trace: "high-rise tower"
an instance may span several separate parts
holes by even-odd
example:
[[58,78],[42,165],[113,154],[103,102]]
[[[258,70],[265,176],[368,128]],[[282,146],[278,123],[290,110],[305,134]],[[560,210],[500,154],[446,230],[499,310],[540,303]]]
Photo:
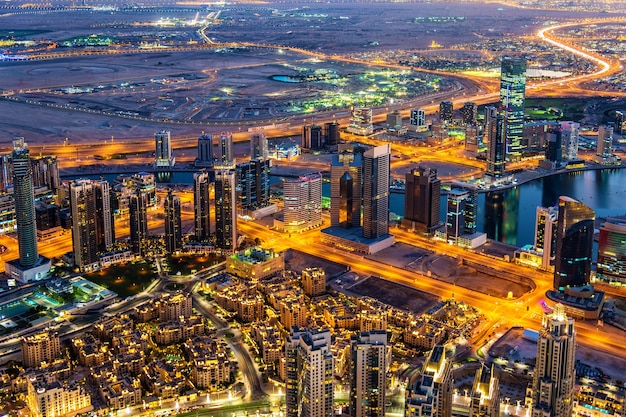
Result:
[[363,237],[368,239],[380,237],[389,233],[389,194],[390,172],[390,161],[391,149],[389,144],[375,147],[364,152],[363,157]]
[[334,396],[333,387],[333,356],[331,350],[331,333],[327,330],[319,331],[305,330],[293,327],[285,344],[286,372],[286,417],[332,417]]
[[596,155],[601,158],[606,159],[610,158],[613,153],[613,127],[604,125],[598,127],[598,131],[597,146]]
[[37,226],[35,218],[35,196],[33,184],[33,174],[30,163],[30,153],[23,138],[18,138],[13,140],[13,182],[15,197],[15,214],[17,218],[17,242],[20,254],[20,266],[27,268],[34,266],[39,258],[39,253],[37,249]]
[[415,381],[407,388],[405,404],[405,417],[450,417],[452,414],[452,389],[453,385],[451,361],[446,358],[445,348],[440,345],[436,345],[432,350],[429,355],[423,366],[422,372]]
[[210,187],[209,174],[205,171],[194,173],[194,228],[196,240],[201,241],[205,241],[209,239],[211,233],[210,210]]
[[179,197],[173,194],[172,190],[169,190],[164,202],[165,218],[165,239],[166,251],[169,253],[173,253],[180,250],[182,247],[182,238],[181,209]]
[[144,256],[147,250],[148,236],[148,221],[147,216],[148,196],[145,192],[137,191],[130,196],[129,208],[130,218],[130,240],[132,251],[140,256]]
[[556,232],[556,245],[554,279],[554,290],[561,290],[568,286],[579,286],[587,284],[590,277],[592,254],[595,214],[593,210],[584,204],[569,197],[561,196],[558,203],[558,218]]
[[404,218],[403,223],[405,227],[423,232],[431,233],[433,229],[440,225],[440,194],[441,182],[437,177],[437,173],[436,169],[420,166],[406,174],[405,203]]
[[352,227],[359,227],[361,218],[361,201],[362,179],[362,159],[361,155],[350,152],[345,152],[333,156],[331,163],[331,196],[330,216],[331,226]]
[[504,116],[493,106],[485,107],[484,134],[485,139],[488,143],[486,174],[492,178],[499,178],[503,176],[505,172],[506,144],[506,121]]
[[233,143],[232,134],[229,132],[221,132],[218,137],[218,147],[219,153],[216,164],[221,167],[226,167],[230,168],[235,164],[235,160],[233,154]]
[[322,223],[322,176],[318,173],[304,175],[294,179],[285,179],[283,183],[284,197],[284,228],[288,231],[298,231],[320,226]]
[[70,203],[72,230],[72,239],[74,255],[74,264],[82,271],[88,271],[97,266],[99,260],[97,254],[98,250],[96,218],[96,203],[95,188],[93,182],[87,179],[80,179],[70,184]]
[[94,180],[93,184],[95,192],[96,226],[96,239],[98,251],[103,252],[111,250],[115,242],[114,214],[112,207],[112,203],[111,188],[109,182],[103,179],[98,180]]
[[476,103],[470,102],[466,102],[461,109],[462,120],[465,125],[475,125],[477,122],[477,107]]
[[555,207],[551,207],[547,208],[538,206],[536,210],[536,216],[535,235],[534,246],[535,250],[542,254],[542,269],[548,269],[554,259],[556,247],[556,243],[555,242],[558,217],[558,209]]
[[216,246],[227,251],[232,251],[236,249],[237,241],[237,218],[235,208],[236,201],[235,184],[236,175],[234,171],[228,170],[216,170],[215,189],[215,220]]
[[311,149],[316,150],[322,148],[324,143],[324,139],[323,134],[322,127],[317,125],[303,125],[302,140],[302,147],[306,149]]
[[563,156],[568,160],[576,160],[578,157],[578,144],[580,124],[575,122],[567,121],[569,122],[561,122],[560,125],[562,133]]
[[250,159],[259,159],[264,160],[268,158],[268,142],[265,134],[256,132],[252,134],[250,138]]
[[352,337],[350,343],[350,417],[385,417],[387,357],[387,331],[378,330],[364,333]]
[[171,132],[163,130],[155,133],[155,158],[154,167],[160,168],[173,167],[175,163],[175,158],[173,157],[171,144],[170,133]]
[[203,134],[198,137],[197,148],[197,157],[194,164],[197,167],[212,167],[214,163],[213,138],[211,134]]
[[453,103],[450,101],[444,101],[440,103],[440,107],[439,116],[440,120],[445,123],[451,123],[453,119],[454,110],[453,107]]
[[507,147],[506,152],[507,160],[516,160],[521,157],[522,149],[522,142],[524,119],[525,96],[526,80],[526,60],[523,58],[507,57],[503,57],[501,63],[501,71],[500,100],[503,106],[506,120],[506,143]]
[[575,359],[576,333],[574,329],[574,319],[566,317],[565,308],[562,304],[557,304],[551,314],[547,314],[543,317],[542,326],[538,336],[536,365],[533,375],[532,386],[528,393],[528,401],[532,409],[532,417],[572,417],[575,376]]

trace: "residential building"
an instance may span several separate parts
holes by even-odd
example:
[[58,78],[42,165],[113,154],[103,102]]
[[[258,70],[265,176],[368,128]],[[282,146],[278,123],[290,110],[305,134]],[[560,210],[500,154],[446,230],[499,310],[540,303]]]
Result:
[[484,134],[484,139],[487,143],[488,148],[487,153],[487,158],[486,175],[493,179],[501,178],[505,174],[507,145],[506,142],[506,121],[505,116],[492,106],[485,107]]
[[202,171],[194,174],[194,227],[195,237],[197,241],[207,241],[212,233],[210,211],[210,187],[211,183],[209,177],[209,173],[206,171]]
[[324,144],[324,137],[322,127],[317,125],[304,125],[302,135],[302,148],[314,150],[317,150],[322,148]]
[[352,108],[351,114],[350,123],[346,130],[351,133],[362,136],[367,136],[373,134],[372,109],[370,108],[357,106]]
[[258,132],[252,134],[250,138],[250,159],[252,160],[254,159],[267,160],[269,152],[268,149],[268,142],[265,134]]
[[329,330],[303,330],[293,327],[285,344],[286,372],[286,417],[330,417],[334,416],[333,407],[334,394],[333,387],[333,356],[331,350],[331,335]]
[[326,276],[325,272],[322,268],[314,267],[308,267],[302,270],[302,284],[304,293],[310,297],[315,297],[325,293],[326,291]]
[[61,351],[59,334],[55,331],[50,330],[46,330],[27,337],[22,337],[21,341],[22,361],[25,368],[39,368],[43,362],[51,362],[61,355]]
[[452,122],[453,120],[454,113],[453,104],[451,101],[444,101],[440,103],[439,110],[439,118],[444,124],[448,124]]
[[544,315],[542,321],[542,327],[539,333],[537,344],[537,355],[535,369],[533,373],[532,385],[527,392],[527,403],[532,409],[532,417],[568,417],[572,416],[575,380],[575,367],[576,333],[574,327],[574,320],[565,314],[565,307],[560,304],[556,304],[552,313]]
[[451,361],[446,358],[446,354],[444,346],[440,345],[436,345],[431,351],[423,366],[421,373],[418,375],[416,380],[407,387],[405,401],[405,417],[451,417],[452,395],[452,386]]
[[385,417],[385,412],[388,360],[387,331],[372,331],[370,332],[362,332],[350,339],[350,362],[349,366],[350,378],[350,417]]
[[97,268],[99,260],[98,255],[96,215],[96,199],[94,183],[90,180],[86,179],[80,179],[70,183],[70,204],[72,228],[72,239],[74,255],[74,265],[82,271],[89,271]]
[[203,133],[198,137],[197,148],[197,157],[194,163],[194,166],[199,167],[207,167],[209,168],[213,166],[215,159],[213,145],[213,139],[212,135]]
[[578,144],[580,124],[576,122],[567,121],[565,122],[561,122],[560,125],[562,133],[562,142],[564,150],[563,155],[565,159],[573,161],[578,159]]
[[338,226],[346,228],[351,227],[359,227],[361,220],[361,208],[362,178],[363,166],[361,154],[350,152],[343,152],[333,156],[331,163],[331,191],[330,220],[331,226]]
[[235,159],[233,155],[233,143],[232,134],[229,132],[221,132],[218,137],[218,147],[219,153],[217,157],[216,165],[223,168],[232,168],[235,163]]
[[155,157],[154,166],[157,168],[172,168],[175,164],[175,158],[173,157],[171,143],[170,132],[168,131],[162,130],[155,133]]
[[598,243],[598,253],[596,278],[604,281],[626,283],[626,220],[617,218],[608,218],[600,228]]
[[463,124],[468,125],[476,125],[477,121],[477,111],[478,107],[476,103],[470,102],[466,102],[461,109],[462,119]]
[[294,179],[286,179],[283,181],[284,201],[284,222],[283,229],[286,231],[300,231],[312,228],[319,227],[322,223],[322,176],[318,173],[304,175]]
[[148,194],[139,191],[137,191],[131,195],[129,208],[130,218],[130,242],[132,251],[140,256],[144,256],[147,252],[149,235],[147,209],[148,203]]
[[558,209],[555,207],[542,207],[538,206],[536,210],[536,216],[534,249],[542,255],[542,261],[541,268],[548,271],[554,260],[556,249],[556,233],[558,221]]
[[419,108],[416,109],[411,109],[410,114],[409,122],[409,126],[413,126],[413,129],[417,130],[426,126],[425,114],[425,110]]

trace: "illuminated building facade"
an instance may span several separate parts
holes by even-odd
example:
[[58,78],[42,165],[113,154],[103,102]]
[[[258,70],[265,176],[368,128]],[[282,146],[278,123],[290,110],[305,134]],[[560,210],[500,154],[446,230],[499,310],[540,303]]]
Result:
[[439,112],[439,117],[441,121],[448,124],[452,122],[454,113],[453,104],[451,101],[444,101],[440,103]]
[[387,332],[382,330],[364,332],[352,337],[350,341],[350,362],[349,366],[350,378],[350,417],[385,417],[386,389],[386,378],[388,363]]
[[411,109],[410,114],[409,122],[409,126],[411,126],[415,129],[418,130],[416,129],[422,128],[426,126],[425,112],[426,111],[420,108],[416,108],[418,109]]
[[626,110],[617,110],[615,113],[615,119],[616,133],[623,135],[626,134]]
[[346,228],[351,227],[359,227],[361,220],[361,203],[362,181],[363,164],[361,155],[350,152],[345,152],[333,156],[331,163],[331,201],[330,212],[331,226],[338,226]]
[[170,132],[163,130],[155,133],[155,159],[154,166],[157,168],[166,168],[173,167],[175,163],[175,158],[173,157],[171,143]]
[[97,235],[96,204],[95,187],[91,180],[85,179],[80,179],[70,184],[70,203],[72,230],[72,239],[74,255],[74,265],[78,267],[81,271],[89,271],[97,267],[99,261],[98,254]]
[[44,362],[50,362],[57,358],[61,355],[61,351],[59,334],[54,331],[44,331],[30,336],[24,337],[21,340],[22,362],[25,368],[37,368]]
[[312,268],[308,267],[302,270],[302,284],[304,293],[310,297],[315,297],[325,293],[326,291],[326,275],[324,270],[316,267]]
[[477,121],[477,107],[476,103],[470,102],[466,102],[463,106],[460,111],[462,116],[462,120],[463,124],[468,125],[476,125]]
[[268,142],[265,134],[258,132],[252,134],[250,138],[250,159],[257,159],[264,160],[268,159]]
[[521,157],[522,149],[522,142],[524,119],[525,96],[526,80],[526,62],[525,58],[506,57],[502,57],[501,67],[500,100],[504,108],[506,123],[506,156],[507,160],[516,160]]
[[538,206],[536,210],[536,220],[534,246],[535,250],[542,255],[542,269],[549,269],[555,257],[556,245],[556,232],[558,217],[558,209],[555,207],[551,207],[547,208]]
[[448,241],[455,242],[464,235],[470,235],[476,233],[477,227],[478,191],[476,188],[452,188],[448,194],[447,204],[446,233]]
[[213,139],[212,135],[208,134],[203,134],[198,137],[197,148],[197,157],[194,164],[197,167],[212,167],[214,163],[214,158]]
[[417,230],[424,233],[431,233],[436,227],[440,226],[440,195],[441,183],[437,176],[437,170],[435,169],[420,166],[406,174],[405,199],[403,224],[406,228]]
[[47,156],[41,156],[37,158],[31,158],[31,162],[33,175],[33,183],[35,187],[42,186],[47,186],[50,190],[55,191],[57,190],[60,184],[60,179],[57,156],[45,155]]
[[593,210],[584,204],[569,197],[561,196],[558,202],[558,219],[556,231],[556,245],[554,279],[554,289],[560,291],[568,286],[581,286],[589,283],[591,267],[595,215]]
[[249,210],[254,210],[265,207],[270,206],[270,175],[271,163],[269,159],[254,159],[250,161],[236,165],[238,199],[238,203],[244,213]]
[[563,304],[556,304],[552,313],[543,317],[541,329],[538,336],[536,365],[533,374],[532,386],[527,399],[528,405],[532,407],[532,417],[572,417],[575,377],[575,359],[576,333],[574,329],[574,320],[566,316]]
[[132,252],[140,256],[144,256],[146,252],[148,240],[148,219],[147,215],[148,195],[140,191],[137,191],[130,196],[129,212],[130,214],[130,240]]
[[562,122],[560,124],[562,135],[562,142],[564,150],[563,153],[564,158],[568,160],[576,160],[578,157],[578,145],[580,124],[576,122],[568,121]]
[[217,160],[217,165],[221,167],[231,167],[235,164],[235,160],[233,154],[233,143],[232,134],[229,132],[221,132],[218,137],[218,146],[219,154]]
[[286,372],[286,417],[330,417],[334,416],[333,407],[334,398],[333,381],[334,367],[331,349],[331,335],[329,330],[316,331],[312,330],[303,330],[293,327],[285,344]]
[[415,381],[407,388],[405,400],[405,417],[451,417],[452,401],[452,393],[453,381],[451,371],[451,361],[447,360],[444,346],[440,345],[436,345],[431,351],[423,366],[422,371]]
[[372,148],[364,152],[363,157],[363,237],[369,239],[381,237],[389,233],[389,196],[390,174],[390,166],[391,146],[387,144]]
[[347,131],[356,135],[365,136],[369,135],[373,133],[372,110],[371,108],[357,106],[352,109],[350,121]]
[[596,155],[601,158],[606,159],[611,158],[613,153],[613,127],[604,125],[598,127],[598,133]]
[[480,143],[479,138],[479,130],[477,125],[473,124],[469,124],[465,126],[465,150],[472,152],[478,152]]
[[194,229],[196,241],[205,241],[209,239],[211,233],[210,204],[210,185],[209,174],[205,171],[194,173]]
[[506,165],[506,121],[504,115],[499,112],[494,106],[485,107],[484,132],[484,137],[487,142],[488,149],[487,156],[486,175],[494,179],[500,178],[504,176]]
[[84,385],[77,382],[63,383],[56,381],[49,382],[37,379],[32,380],[28,378],[28,390],[27,401],[32,417],[46,417],[71,416],[92,411],[93,407],[91,403],[91,397]]
[[232,251],[236,248],[237,242],[237,230],[236,201],[236,192],[235,187],[236,175],[234,171],[230,170],[216,170],[215,187],[215,235],[217,247],[227,251]]
[[182,235],[181,212],[180,200],[179,197],[173,194],[172,190],[169,190],[164,202],[165,218],[165,244],[167,253],[174,253],[182,249]]
[[599,233],[598,248],[597,271],[596,278],[611,282],[620,282],[626,285],[626,220],[614,218],[608,218],[600,229]]
[[318,173],[302,176],[295,179],[285,179],[283,183],[284,199],[284,230],[289,231],[299,231],[320,226],[322,223],[322,176]]
[[17,220],[17,237],[19,252],[19,264],[21,267],[28,268],[35,266],[39,257],[36,230],[36,223],[33,178],[29,150],[23,138],[15,138],[13,142],[12,160],[15,209]]

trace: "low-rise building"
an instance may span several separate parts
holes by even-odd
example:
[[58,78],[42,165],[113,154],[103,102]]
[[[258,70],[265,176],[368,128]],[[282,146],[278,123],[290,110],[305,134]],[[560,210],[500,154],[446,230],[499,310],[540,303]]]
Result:
[[226,259],[226,272],[242,278],[253,280],[260,280],[278,273],[284,270],[285,266],[283,253],[277,253],[272,249],[267,250],[260,247],[252,247],[233,254]]

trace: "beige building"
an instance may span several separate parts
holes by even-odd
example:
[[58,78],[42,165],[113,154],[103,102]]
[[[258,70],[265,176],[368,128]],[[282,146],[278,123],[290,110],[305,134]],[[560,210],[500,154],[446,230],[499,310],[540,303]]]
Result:
[[42,362],[48,362],[52,361],[60,356],[60,341],[58,333],[54,331],[44,331],[27,337],[23,337],[21,341],[22,355],[22,361],[25,368],[36,368],[40,366]]
[[226,272],[239,277],[254,280],[260,280],[273,275],[284,270],[285,266],[283,253],[276,253],[271,249],[267,250],[260,247],[252,247],[236,253],[228,257],[226,261]]
[[304,293],[310,297],[314,297],[322,294],[326,292],[326,275],[324,270],[320,268],[307,268],[302,271],[302,284],[304,291]]
[[83,385],[76,383],[61,383],[57,381],[49,383],[36,379],[32,380],[29,379],[28,387],[27,402],[31,411],[31,416],[36,417],[70,417],[80,413],[88,412],[92,410],[91,398],[85,389]]
[[183,346],[183,349],[188,357],[192,362],[192,371],[191,380],[198,389],[205,389],[216,390],[223,385],[230,382],[231,366],[227,349],[223,343],[207,336],[202,336],[187,340]]
[[181,293],[174,294],[163,294],[161,298],[158,301],[158,317],[161,322],[168,321],[177,320],[181,317],[190,317],[192,314],[192,300],[189,294]]
[[440,345],[436,345],[432,350],[424,365],[421,373],[413,383],[406,389],[405,404],[405,417],[450,417],[452,406],[452,390],[453,382],[451,372],[451,361],[447,360],[445,353],[445,348]]
[[300,297],[292,297],[281,300],[280,305],[280,323],[289,331],[293,326],[306,327],[308,318],[307,304],[301,295]]
[[109,408],[113,410],[122,410],[128,407],[138,406],[142,404],[142,392],[140,379],[126,376],[122,377],[114,376],[106,380],[98,380],[98,386],[101,397]]
[[204,334],[205,326],[204,319],[200,316],[194,316],[187,318],[181,317],[177,320],[170,321],[158,324],[155,333],[155,340],[158,345],[168,345],[174,343],[180,342],[189,338],[202,335]]

